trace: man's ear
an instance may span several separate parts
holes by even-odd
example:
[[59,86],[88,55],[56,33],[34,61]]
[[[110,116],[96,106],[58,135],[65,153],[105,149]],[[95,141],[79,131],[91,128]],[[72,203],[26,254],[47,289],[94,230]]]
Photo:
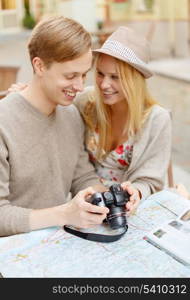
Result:
[[38,57],[34,57],[32,61],[33,66],[34,70],[34,71],[38,76],[42,76],[45,69],[45,65],[42,59]]

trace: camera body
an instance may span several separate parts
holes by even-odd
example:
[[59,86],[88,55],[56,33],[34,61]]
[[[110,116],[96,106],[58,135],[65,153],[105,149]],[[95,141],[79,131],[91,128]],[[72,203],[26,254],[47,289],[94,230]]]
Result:
[[129,200],[130,196],[128,192],[123,190],[120,184],[112,184],[114,185],[110,186],[109,191],[108,191],[101,193],[96,193],[92,195],[90,199],[91,203],[98,206],[107,207],[109,208],[109,212],[107,215],[107,219],[108,223],[112,229],[118,229],[124,227],[126,227],[127,223],[126,216],[126,210],[125,205]]

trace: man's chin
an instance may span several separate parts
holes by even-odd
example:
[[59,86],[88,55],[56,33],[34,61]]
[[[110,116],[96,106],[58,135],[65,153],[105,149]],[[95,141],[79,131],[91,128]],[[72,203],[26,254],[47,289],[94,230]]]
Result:
[[74,99],[71,101],[70,99],[69,101],[65,99],[61,101],[59,101],[59,105],[64,106],[69,106],[69,105],[73,104]]

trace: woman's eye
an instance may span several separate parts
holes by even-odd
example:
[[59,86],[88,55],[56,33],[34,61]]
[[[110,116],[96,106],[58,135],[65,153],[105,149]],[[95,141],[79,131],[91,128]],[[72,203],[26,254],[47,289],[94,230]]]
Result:
[[111,78],[115,80],[119,79],[118,78],[118,76],[116,75],[112,75]]

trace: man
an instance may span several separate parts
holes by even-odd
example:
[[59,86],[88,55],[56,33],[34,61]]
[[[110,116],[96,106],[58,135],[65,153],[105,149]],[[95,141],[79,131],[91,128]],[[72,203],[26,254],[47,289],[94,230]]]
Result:
[[[102,223],[108,212],[108,208],[95,206],[88,202],[86,198],[94,193],[94,189],[90,187],[100,184],[88,159],[88,155],[84,149],[83,142],[84,127],[78,112],[72,104],[76,93],[83,90],[83,85],[86,74],[91,67],[92,56],[91,49],[91,39],[89,34],[81,25],[74,21],[61,16],[41,21],[34,29],[28,45],[30,57],[34,72],[33,77],[27,88],[19,93],[10,94],[0,102],[0,230],[0,236],[10,235],[47,227],[69,225],[85,228]],[[70,201],[65,202],[69,192],[76,196]]]

